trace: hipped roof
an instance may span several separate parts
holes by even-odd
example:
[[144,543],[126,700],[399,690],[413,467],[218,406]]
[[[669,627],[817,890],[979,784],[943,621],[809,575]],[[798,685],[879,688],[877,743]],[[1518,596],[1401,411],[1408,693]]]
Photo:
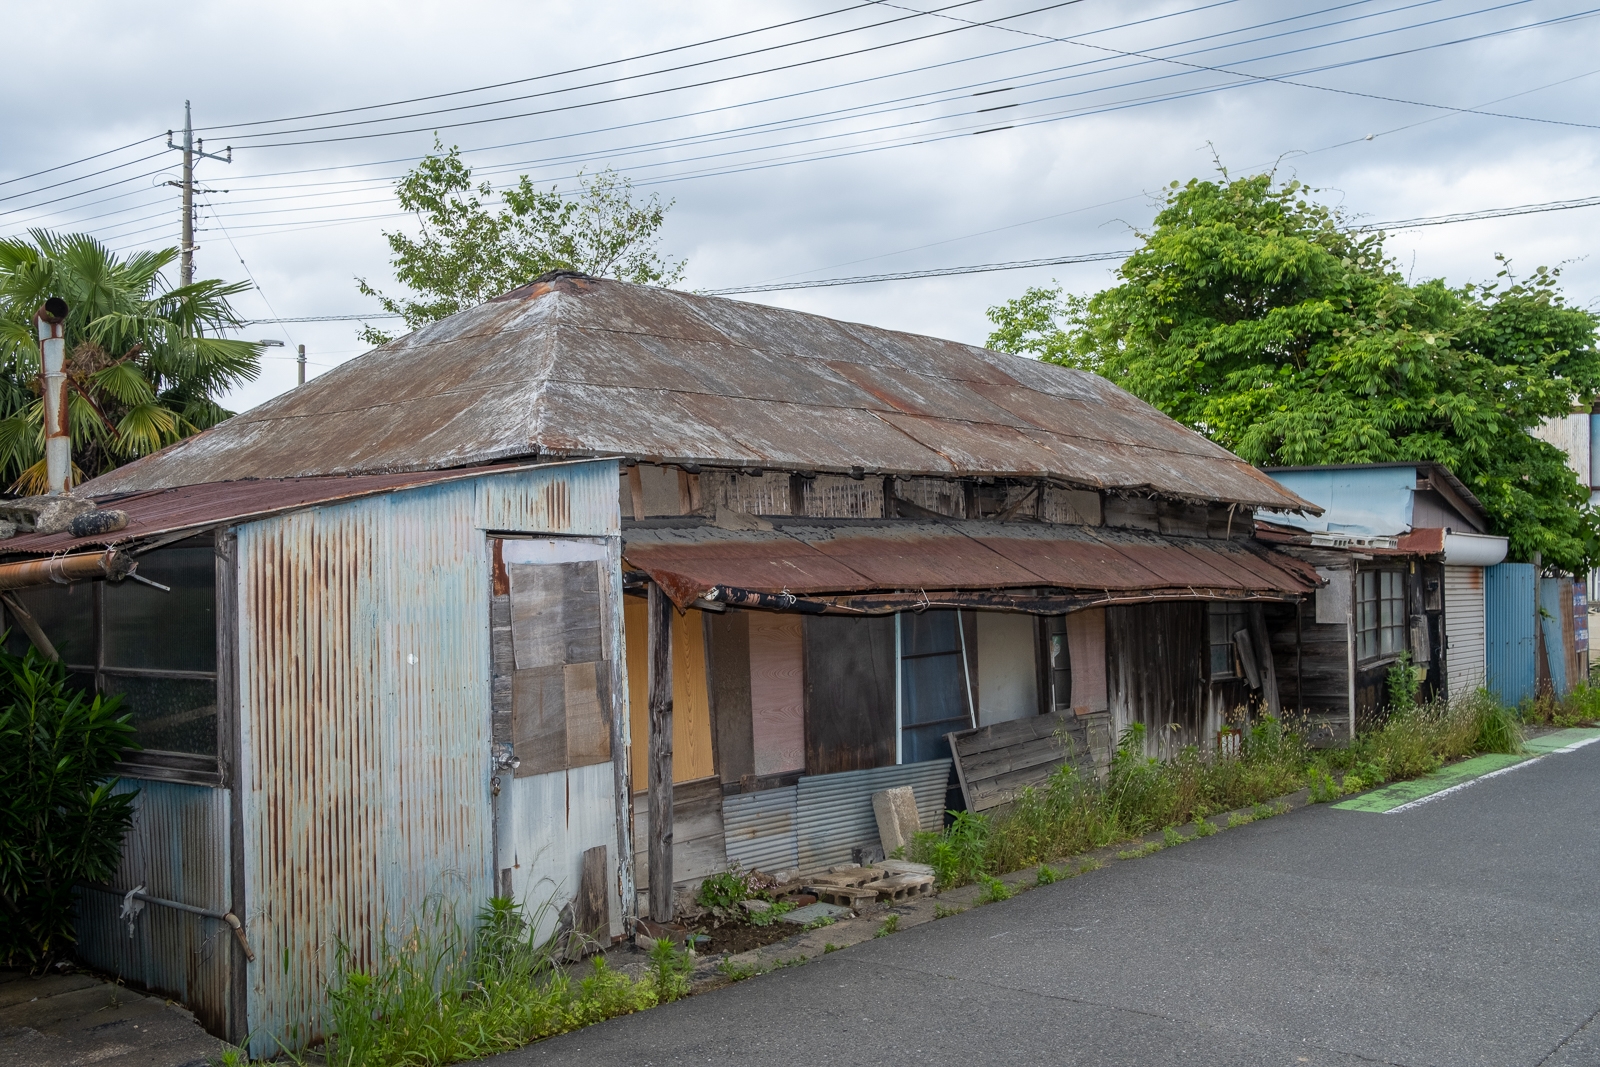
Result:
[[785,309],[558,273],[380,347],[221,425],[87,483],[85,493],[98,495],[231,480],[435,470],[530,457],[623,456],[657,462],[846,473],[1047,478],[1078,486],[1283,509],[1312,507],[1243,461],[1096,375],[940,339],[858,325]]

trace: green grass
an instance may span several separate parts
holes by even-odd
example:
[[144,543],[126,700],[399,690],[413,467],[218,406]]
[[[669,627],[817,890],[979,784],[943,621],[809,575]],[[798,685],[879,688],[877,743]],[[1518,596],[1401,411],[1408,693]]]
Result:
[[330,1036],[326,1060],[333,1067],[402,1067],[451,1063],[518,1048],[538,1039],[653,1006],[686,993],[692,960],[669,942],[659,942],[646,977],[636,980],[610,970],[598,955],[588,965],[564,965],[553,943],[533,940],[533,923],[511,902],[495,898],[479,915],[470,934],[443,905],[433,905],[399,936],[381,935],[375,962],[360,963],[341,945],[336,979],[329,993]]
[[890,913],[883,921],[874,935],[875,939],[888,936],[898,931],[898,926],[900,917],[898,913]]
[[989,876],[980,876],[979,880],[983,888],[976,903],[981,905],[1010,899],[1013,895],[1013,890],[997,877]]
[[[1487,752],[1515,752],[1521,747],[1518,717],[1482,690],[1458,701],[1420,704],[1404,701],[1382,726],[1362,734],[1352,743],[1331,750],[1311,750],[1295,732],[1268,716],[1249,728],[1238,757],[1215,758],[1191,746],[1167,761],[1145,757],[1143,727],[1136,726],[1123,734],[1104,783],[1063,765],[1043,786],[1024,790],[1006,810],[996,814],[955,813],[951,825],[941,832],[918,834],[907,851],[911,858],[933,866],[941,889],[957,886],[1130,841],[1160,830],[1164,838],[1154,849],[1185,840],[1175,828],[1193,821],[1196,836],[1209,837],[1220,829],[1207,817],[1215,812],[1244,811],[1228,820],[1234,827],[1287,810],[1268,806],[1275,799],[1308,786],[1313,801],[1324,802],[1389,781],[1420,777],[1453,760]],[[1600,689],[1579,688],[1567,703],[1600,713]],[[1402,693],[1415,679],[1414,672],[1393,679]],[[1147,854],[1151,846],[1139,846],[1118,855]],[[1055,880],[1040,870],[1040,885]]]

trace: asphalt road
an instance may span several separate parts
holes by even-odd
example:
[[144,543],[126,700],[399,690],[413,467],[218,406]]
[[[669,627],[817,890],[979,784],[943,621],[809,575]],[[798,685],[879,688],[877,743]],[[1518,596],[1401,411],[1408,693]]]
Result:
[[1535,763],[1396,815],[1315,806],[1190,843],[828,955],[820,960],[495,1057],[495,1067],[558,1063],[574,1067],[723,1063],[759,1065],[894,1065],[899,1063],[1161,1065],[1592,1065],[1600,1063],[1600,842],[1600,744]]

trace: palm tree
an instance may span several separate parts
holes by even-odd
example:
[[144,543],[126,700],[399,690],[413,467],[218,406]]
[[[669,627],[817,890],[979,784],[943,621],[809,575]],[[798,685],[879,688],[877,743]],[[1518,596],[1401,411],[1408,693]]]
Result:
[[216,400],[229,388],[258,376],[261,345],[213,336],[218,331],[243,325],[228,300],[250,286],[205,279],[187,286],[169,287],[162,273],[180,255],[175,247],[118,257],[92,236],[31,230],[28,239],[0,239],[0,479],[21,494],[41,493],[46,485],[39,349],[32,318],[51,295],[63,297],[71,309],[66,323],[69,428],[77,483],[221,422],[231,415]]

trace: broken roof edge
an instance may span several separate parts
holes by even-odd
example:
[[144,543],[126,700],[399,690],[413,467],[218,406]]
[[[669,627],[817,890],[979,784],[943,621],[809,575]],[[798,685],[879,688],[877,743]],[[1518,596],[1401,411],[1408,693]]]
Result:
[[252,478],[113,493],[90,497],[102,505],[127,505],[168,495],[225,487],[249,488],[293,483],[376,482],[381,479],[402,479],[384,484],[369,484],[343,492],[335,492],[264,507],[241,509],[219,507],[218,512],[180,521],[131,524],[123,529],[108,533],[75,538],[68,534],[22,534],[0,543],[0,558],[19,556],[49,556],[93,546],[109,548],[172,535],[192,536],[217,527],[257,521],[296,511],[475,478],[616,461],[608,456],[557,461],[491,464],[434,471],[405,471],[364,474],[339,474],[284,478]]

